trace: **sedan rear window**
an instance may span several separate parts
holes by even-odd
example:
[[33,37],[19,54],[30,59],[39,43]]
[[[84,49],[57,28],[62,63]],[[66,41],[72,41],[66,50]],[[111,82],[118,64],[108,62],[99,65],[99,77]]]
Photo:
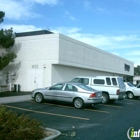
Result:
[[67,84],[65,88],[65,91],[77,91],[77,88],[70,84]]
[[94,91],[96,90],[92,88],[82,84],[79,84],[78,86],[83,89],[86,90],[90,91]]

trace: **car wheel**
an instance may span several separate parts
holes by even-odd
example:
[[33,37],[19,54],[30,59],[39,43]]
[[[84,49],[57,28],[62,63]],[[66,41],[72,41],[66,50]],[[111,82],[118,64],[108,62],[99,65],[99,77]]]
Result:
[[109,96],[107,94],[104,93],[102,94],[103,98],[102,103],[105,104],[107,104],[109,101]]
[[133,99],[134,97],[133,93],[132,92],[128,92],[127,95],[127,96],[129,99]]
[[75,108],[79,109],[83,107],[84,103],[82,99],[81,98],[77,98],[74,100],[74,104]]
[[35,101],[38,103],[44,102],[43,101],[43,95],[40,93],[36,93],[35,97]]

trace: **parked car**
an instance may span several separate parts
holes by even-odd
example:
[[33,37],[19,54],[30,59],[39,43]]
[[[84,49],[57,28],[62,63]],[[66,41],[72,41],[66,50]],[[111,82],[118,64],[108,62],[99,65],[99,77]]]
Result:
[[140,84],[139,84],[136,86],[133,85],[133,84],[129,82],[125,82],[126,88],[126,92],[127,96],[129,99],[138,98],[140,97]]
[[44,99],[51,100],[59,101],[70,102],[74,104],[75,108],[81,109],[84,105],[85,104],[94,104],[101,103],[102,101],[102,92],[89,87],[80,83],[65,82],[63,83],[58,83],[50,87],[46,88],[42,88],[33,90],[32,93],[31,97],[35,99],[35,101],[39,103],[43,102]]
[[88,77],[82,76],[78,76],[74,78],[70,81],[73,82],[81,83],[97,90],[103,91],[102,92],[103,96],[103,100],[102,103],[107,104],[109,102],[113,102],[117,100],[123,100],[126,96],[125,92],[126,92],[125,84],[124,83],[122,77],[116,76],[104,76]]

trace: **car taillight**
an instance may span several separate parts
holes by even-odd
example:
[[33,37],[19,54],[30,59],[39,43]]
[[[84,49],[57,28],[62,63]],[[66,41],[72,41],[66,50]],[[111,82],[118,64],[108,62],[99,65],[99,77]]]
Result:
[[92,93],[90,96],[90,98],[92,98],[96,97],[96,93]]
[[120,92],[120,91],[119,88],[116,92],[117,96]]

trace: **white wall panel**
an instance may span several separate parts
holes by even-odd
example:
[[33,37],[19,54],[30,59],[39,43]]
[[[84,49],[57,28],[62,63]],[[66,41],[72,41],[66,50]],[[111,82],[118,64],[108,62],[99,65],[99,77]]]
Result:
[[86,69],[83,68],[73,67],[61,65],[52,65],[52,83],[50,84],[58,83],[56,82],[61,82],[68,81],[77,76],[94,76],[92,77],[97,76],[111,76],[115,75],[117,76],[121,76],[123,75],[119,75],[114,73],[114,74],[106,72],[99,71]]
[[[97,48],[81,42],[65,36],[60,34],[59,36],[60,40],[59,53],[59,63],[62,64],[68,65],[81,67],[90,69],[95,70],[99,70],[114,73],[130,75],[133,75],[134,71],[133,66],[134,68],[134,63],[130,61],[120,57],[104,51]],[[130,71],[125,71],[124,66],[126,64],[130,66]]]
[[[13,63],[11,63],[1,71],[1,75],[3,75],[8,72],[12,73],[16,73],[16,75],[12,76],[13,80],[11,80],[12,85],[17,84],[21,84],[21,91],[31,91],[36,88],[40,88],[45,87],[57,82],[67,81],[78,75],[85,76],[109,75],[120,75],[118,76],[127,75],[133,75],[134,70],[134,66],[133,62],[127,60],[122,58],[106,52],[94,47],[81,42],[63,35],[59,34],[47,34],[43,35],[28,36],[20,37],[16,38],[14,47],[12,49],[17,55],[17,57]],[[124,71],[124,64],[130,65],[130,71]],[[2,76],[0,80],[3,79]]]

